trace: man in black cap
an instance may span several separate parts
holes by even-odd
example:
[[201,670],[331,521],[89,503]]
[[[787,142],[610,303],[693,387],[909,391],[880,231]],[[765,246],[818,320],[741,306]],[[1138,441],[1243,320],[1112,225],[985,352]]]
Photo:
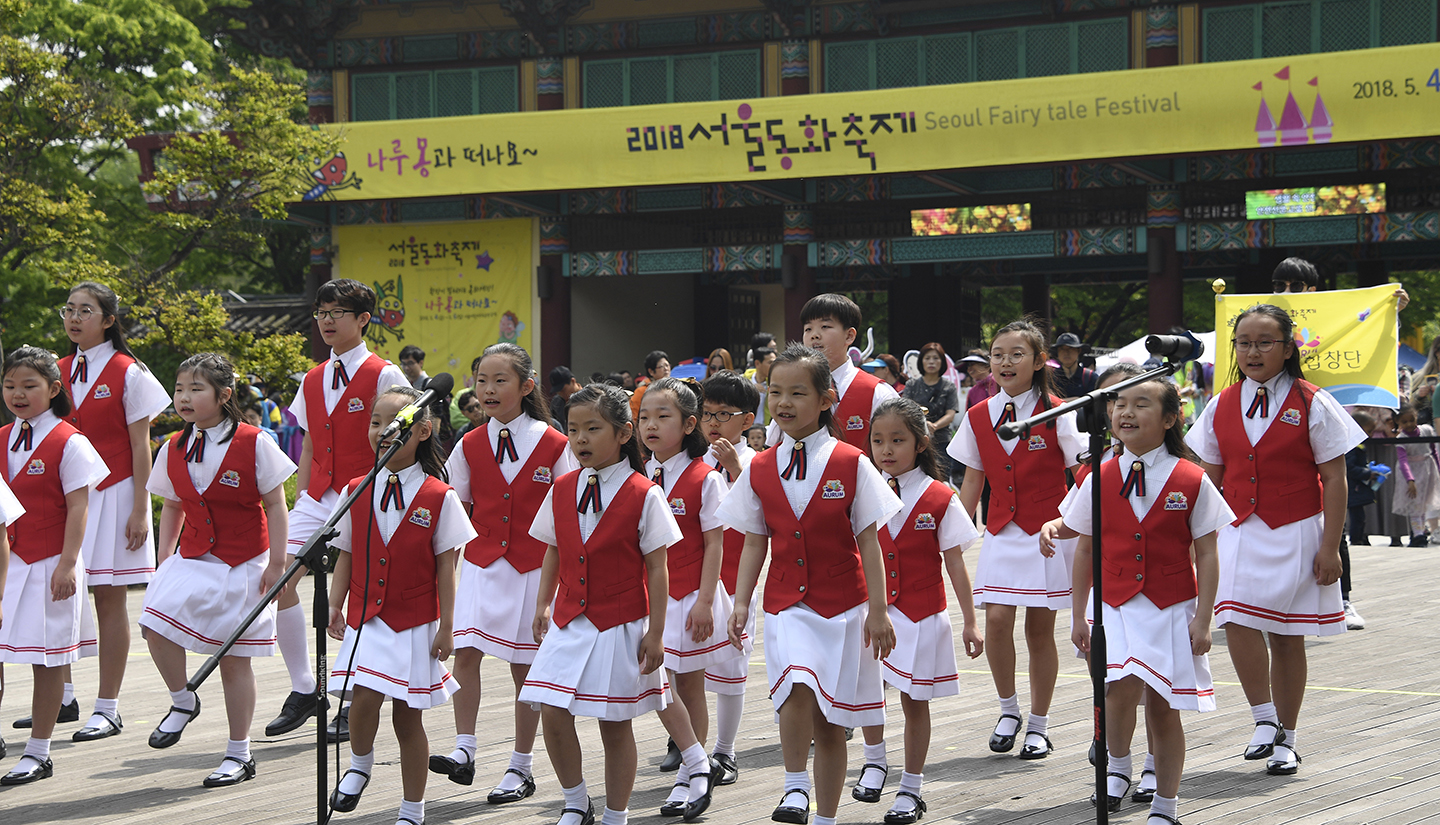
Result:
[[1055,357],[1061,367],[1054,372],[1055,391],[1065,401],[1093,391],[1097,385],[1097,378],[1094,371],[1081,367],[1079,363],[1082,354],[1086,347],[1075,333],[1067,332],[1058,336],[1053,349]]

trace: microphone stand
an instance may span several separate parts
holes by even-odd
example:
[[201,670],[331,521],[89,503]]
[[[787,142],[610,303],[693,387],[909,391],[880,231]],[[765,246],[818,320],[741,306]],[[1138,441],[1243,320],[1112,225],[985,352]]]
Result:
[[195,693],[219,665],[220,661],[275,599],[283,588],[306,567],[314,574],[315,594],[312,608],[313,622],[316,632],[316,696],[315,717],[317,721],[316,747],[317,763],[317,825],[327,825],[330,818],[327,760],[326,696],[328,675],[327,656],[327,631],[329,623],[329,600],[327,584],[330,544],[339,534],[337,525],[355,503],[372,485],[379,471],[411,437],[411,426],[405,425],[355,489],[347,495],[325,523],[306,541],[280,579],[268,590],[216,653],[210,656],[187,682],[187,689]]
[[[1107,402],[1116,398],[1121,390],[1159,378],[1169,377],[1183,365],[1184,361],[1168,361],[1161,366],[1103,389],[1099,389],[1020,421],[1004,424],[996,432],[1004,441],[1028,436],[1032,429],[1073,411],[1077,412],[1077,429],[1089,433],[1092,523],[1092,606],[1094,618],[1091,634],[1089,665],[1092,685],[1096,750],[1095,773],[1096,822],[1100,825],[1108,824],[1107,791],[1107,766],[1105,740],[1106,718],[1105,703],[1107,656],[1103,617],[1102,584],[1102,508],[1100,472],[1108,450],[1108,429]],[[1083,615],[1074,621],[1085,621]]]

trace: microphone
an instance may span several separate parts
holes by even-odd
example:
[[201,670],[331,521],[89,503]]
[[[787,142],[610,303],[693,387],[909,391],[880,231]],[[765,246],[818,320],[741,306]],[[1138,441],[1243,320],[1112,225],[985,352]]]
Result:
[[1204,352],[1204,343],[1188,330],[1182,335],[1151,335],[1146,338],[1145,343],[1146,349],[1152,354],[1166,358],[1171,361],[1186,361],[1198,359]]
[[382,431],[378,443],[382,443],[398,434],[402,429],[407,431],[413,426],[414,416],[431,403],[450,394],[454,385],[454,379],[451,374],[442,372],[430,378],[421,396],[398,412],[394,420]]

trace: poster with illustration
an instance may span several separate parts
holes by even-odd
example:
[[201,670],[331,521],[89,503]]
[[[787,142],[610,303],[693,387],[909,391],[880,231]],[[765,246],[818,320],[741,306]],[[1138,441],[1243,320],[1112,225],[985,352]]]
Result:
[[533,351],[532,278],[534,267],[530,219],[459,222],[340,226],[333,229],[337,248],[335,277],[350,277],[372,286],[377,296],[377,307],[364,337],[371,350],[398,364],[400,348],[413,344],[424,349],[426,373],[451,372],[458,388],[466,385],[472,359],[490,344],[505,341]]

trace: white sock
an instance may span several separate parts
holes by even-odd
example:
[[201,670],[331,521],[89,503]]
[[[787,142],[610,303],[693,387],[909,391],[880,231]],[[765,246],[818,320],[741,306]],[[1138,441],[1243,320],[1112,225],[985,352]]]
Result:
[[1048,716],[1043,716],[1032,713],[1028,718],[1026,728],[1027,733],[1035,733],[1043,735],[1048,734]]
[[1151,804],[1150,812],[1156,814],[1167,816],[1173,819],[1177,818],[1177,813],[1178,797],[1174,798],[1164,798],[1157,793],[1153,798]]
[[745,698],[743,694],[738,695],[716,694],[715,701],[716,738],[713,753],[735,756],[734,744],[743,713]]
[[513,750],[508,767],[497,786],[497,790],[514,790],[523,786],[525,778],[510,771],[520,771],[526,777],[532,776],[533,754],[521,754]]
[[473,761],[477,746],[477,739],[475,735],[457,734],[456,739],[456,749],[448,756],[451,760],[461,764]]
[[362,755],[352,752],[349,767],[351,771],[358,771],[366,776],[362,776],[347,771],[336,788],[341,793],[353,795],[361,792],[367,782],[366,778],[372,774],[375,757],[373,750],[369,753]]
[[63,684],[62,705],[67,705],[75,700],[75,691],[73,683],[67,682]]
[[618,811],[611,809],[607,805],[602,812],[601,825],[628,825],[628,809]]
[[1018,694],[1013,694],[1009,697],[1000,699],[1001,714],[1015,717],[1000,720],[995,729],[995,733],[1002,736],[1013,736],[1019,731],[1020,725],[1019,719],[1020,715],[1020,709],[1018,699]]
[[423,825],[425,804],[423,799],[419,801],[414,801],[406,800],[402,798],[397,819],[407,819],[420,825]]
[[[165,733],[173,733],[181,731],[189,721],[191,717],[171,712],[167,713],[157,729]],[[196,694],[186,688],[180,691],[170,692],[170,696],[173,707],[181,708],[188,711],[194,709],[197,699]]]
[[[808,798],[811,788],[811,781],[808,771],[793,772],[785,771],[785,794],[780,805],[784,806],[808,808],[809,803]],[[791,793],[795,791],[803,792],[804,796]]]
[[1142,791],[1154,792],[1158,786],[1158,778],[1155,772],[1155,762],[1153,754],[1147,752],[1143,771],[1139,781],[1139,785],[1138,789]]
[[42,761],[50,757],[51,739],[38,739],[33,737],[28,739],[24,752],[24,756],[32,757],[37,761]]
[[292,691],[302,693],[313,693],[317,688],[309,655],[307,628],[302,606],[298,604],[278,611],[276,615],[276,629],[277,643],[279,647],[292,683]]
[[1277,730],[1267,725],[1258,724],[1264,721],[1279,723],[1274,703],[1268,702],[1258,705],[1251,705],[1252,718],[1256,724],[1250,743],[1250,747],[1272,744]]
[[1147,752],[1144,762],[1143,769],[1145,771],[1149,771],[1153,773],[1155,770],[1155,759],[1153,753]]
[[109,724],[107,719],[100,713],[107,712],[112,717],[116,717],[118,713],[118,699],[110,699],[96,698],[91,717],[86,722],[86,727],[99,727]]
[[697,743],[682,751],[682,765],[680,769],[689,783],[687,802],[694,802],[701,798],[708,790],[709,759],[703,744]]
[[[907,772],[902,772],[898,789],[921,797],[921,788],[923,780],[923,774],[914,774]],[[916,802],[909,797],[897,794],[892,810],[903,813],[915,810],[917,806]]]
[[232,757],[243,762],[249,761],[251,757],[250,746],[250,740],[248,737],[241,740],[231,740],[227,739],[227,745],[225,753],[225,757]]
[[1284,729],[1285,738],[1283,744],[1288,747],[1293,751],[1296,747],[1296,740],[1297,734],[1295,730],[1286,728],[1288,729]]
[[689,778],[687,770],[682,766],[678,772],[676,780],[672,787],[670,792],[666,799],[666,803],[683,803],[688,802],[690,790],[688,786]]
[[813,819],[814,825],[836,825],[837,821],[835,817],[825,817],[817,814]]
[[588,809],[589,805],[589,797],[586,784],[583,779],[579,784],[571,788],[562,788],[564,803],[566,808],[584,811]]
[[[886,744],[883,739],[881,742],[873,745],[867,743],[863,743],[863,756],[865,764],[873,764],[888,768],[888,763],[886,757]],[[871,789],[878,789],[883,787],[886,777],[886,772],[872,768],[863,771],[858,780],[860,786]]]
[[[1128,778],[1132,775],[1133,767],[1133,754],[1128,754],[1122,757],[1111,754],[1108,758],[1108,773],[1117,774]],[[1112,777],[1107,777],[1107,794],[1111,796],[1122,796],[1128,791],[1128,782]]]

